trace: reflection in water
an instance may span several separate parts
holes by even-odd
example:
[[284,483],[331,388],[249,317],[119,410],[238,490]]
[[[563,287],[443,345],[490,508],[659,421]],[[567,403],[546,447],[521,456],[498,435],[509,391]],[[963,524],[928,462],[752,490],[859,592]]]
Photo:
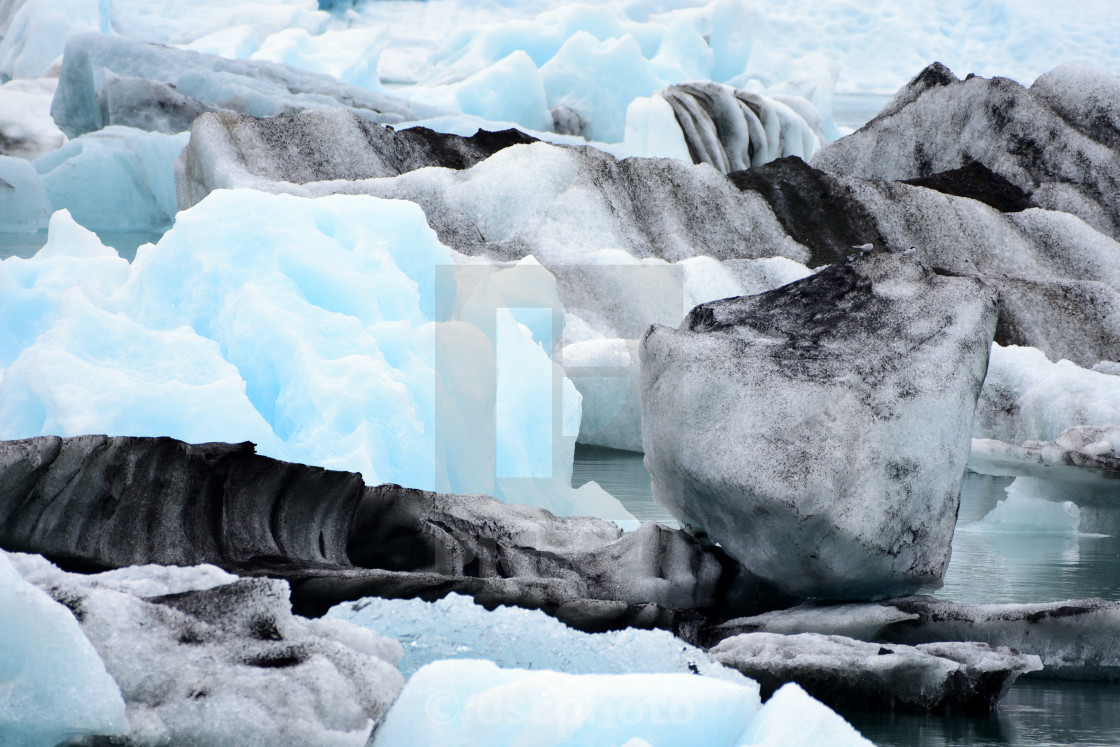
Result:
[[666,509],[655,503],[652,496],[650,476],[644,465],[642,453],[576,444],[572,481],[573,487],[578,487],[592,480],[598,482],[601,487],[615,497],[640,521],[655,521],[672,528],[677,528],[679,524]]
[[1021,680],[1010,690],[994,714],[983,716],[843,712],[844,716],[867,737],[882,747],[954,747],[966,745],[1013,745],[1025,747],[1056,747],[1060,745],[1094,745],[1114,747],[1120,743],[1120,685],[1116,684]]
[[[1021,745],[1025,747],[1046,747],[1062,745],[1120,745],[1120,684],[1066,682],[1020,679],[991,716],[847,712],[843,713],[870,740],[884,747],[952,747],[978,745]],[[1120,538],[1060,534],[958,533],[954,536],[951,561],[940,597],[965,602],[1037,602],[1096,596],[1120,601]],[[641,520],[671,521],[666,511],[652,501],[649,478],[641,454],[577,445],[572,485],[595,479]],[[1002,498],[1009,479],[969,474],[963,486],[958,526],[978,521]]]
[[[1091,597],[1120,600],[1120,537],[1067,534],[1033,534],[966,532],[957,530],[953,540],[952,556],[943,587],[936,596],[963,602],[1038,602]],[[1011,480],[970,474],[966,475],[957,527],[979,520],[1003,497],[1003,489]]]

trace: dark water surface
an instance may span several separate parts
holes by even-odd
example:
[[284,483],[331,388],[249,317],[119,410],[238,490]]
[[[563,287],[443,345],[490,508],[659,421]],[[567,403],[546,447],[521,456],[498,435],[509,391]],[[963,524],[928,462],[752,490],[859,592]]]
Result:
[[[1053,747],[1071,745],[1120,747],[1120,684],[1069,682],[1020,679],[991,716],[850,712],[842,714],[867,737],[882,747],[961,747],[973,745],[1020,745],[1024,747]],[[1039,533],[1005,534],[956,531],[952,559],[939,597],[958,601],[985,603],[1051,601],[1095,596],[1120,601],[1120,538]],[[593,447],[576,446],[573,486],[594,479],[621,501],[637,518],[665,523],[669,513],[653,503],[649,479],[640,454]],[[979,520],[1002,498],[1009,480],[968,474],[963,487],[958,529]]]

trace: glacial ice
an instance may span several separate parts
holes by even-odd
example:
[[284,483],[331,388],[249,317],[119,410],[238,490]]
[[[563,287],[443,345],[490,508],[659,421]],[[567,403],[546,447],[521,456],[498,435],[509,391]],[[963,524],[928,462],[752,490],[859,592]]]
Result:
[[[88,435],[68,438],[50,436],[0,442],[0,544],[67,560],[79,567],[116,568],[135,564],[216,565],[233,573],[267,572],[293,582],[293,606],[302,614],[319,615],[341,602],[370,596],[438,598],[450,592],[466,593],[487,606],[509,604],[545,611],[579,630],[600,631],[633,625],[677,630],[695,623],[697,615],[754,613],[774,603],[774,591],[734,563],[719,549],[650,521],[625,534],[616,523],[589,517],[559,517],[544,509],[503,503],[484,495],[440,494],[389,484],[367,487],[357,474],[279,461],[255,453],[252,443],[187,444],[173,439]],[[576,491],[576,499],[600,506],[612,499],[591,483]]]
[[796,156],[808,161],[824,143],[824,137],[820,130],[820,114],[807,102],[789,97],[785,101],[714,83],[691,83],[671,87],[659,93],[669,103],[682,130],[693,162],[709,164],[724,173],[742,170],[788,156]]
[[848,723],[793,684],[779,691],[765,704],[760,704],[757,686],[686,674],[569,674],[521,669],[504,669],[484,660],[446,660],[427,665],[414,674],[374,737],[374,745],[396,745],[408,743],[456,745],[581,745],[603,747],[622,745],[732,747],[775,747],[809,743],[815,738],[835,747],[870,746]]
[[[200,131],[184,158],[184,179],[181,188],[181,208],[215,187],[245,186],[310,196],[343,192],[407,199],[420,204],[443,243],[465,254],[513,261],[530,253],[556,273],[560,264],[603,262],[604,250],[615,251],[619,263],[656,257],[676,262],[703,253],[720,260],[783,256],[815,268],[841,259],[865,241],[900,251],[915,245],[924,262],[953,274],[978,275],[1000,292],[1000,322],[997,337],[1001,344],[1036,346],[1054,361],[1064,357],[1086,367],[1120,357],[1120,317],[1111,309],[1120,308],[1120,245],[1073,215],[1040,209],[1003,213],[982,202],[920,186],[833,176],[791,157],[722,178],[709,167],[658,159],[617,159],[592,149],[564,149],[542,143],[504,149],[466,170],[416,169],[393,179],[331,180],[301,184],[276,180],[267,165],[275,158],[290,159],[285,179],[304,182],[322,173],[314,164],[342,145],[334,140],[303,142],[297,154],[249,138],[272,157],[229,169],[238,179],[232,183],[206,175],[225,173],[219,159],[206,154],[215,138]],[[340,132],[357,153],[368,147],[365,140]],[[623,336],[598,326],[606,338]]]
[[942,643],[913,646],[867,643],[840,636],[811,633],[785,634],[753,632],[724,639],[708,653],[717,661],[740,671],[759,682],[765,695],[786,682],[796,682],[815,697],[832,706],[876,707],[891,710],[898,708],[932,711],[955,708],[983,712],[990,711],[1022,673],[1043,669],[1039,657],[981,643]]
[[1116,631],[1120,629],[1120,603],[1098,599],[1069,600],[1026,604],[967,604],[926,596],[913,596],[877,603],[834,605],[807,605],[729,621],[716,630],[725,638],[745,631],[818,633],[830,635],[840,632],[863,640],[887,644],[943,644],[949,642],[979,642],[1041,657],[1043,670],[1025,675],[1055,679],[1120,681],[1120,647]]
[[179,44],[194,41],[231,28],[251,28],[254,35],[267,36],[273,32],[293,26],[321,32],[328,15],[319,11],[314,0],[251,0],[231,3],[219,0],[161,2],[157,13],[146,0],[116,0],[94,3],[77,0],[13,0],[6,3],[0,18],[0,78],[33,78],[42,75],[63,52],[68,38],[83,32],[121,35],[159,44]]
[[13,156],[0,155],[0,233],[34,233],[46,227],[52,213],[50,200],[37,173],[31,164],[24,160]]
[[160,232],[171,226],[177,209],[173,164],[189,139],[189,132],[172,135],[118,126],[109,127],[82,135],[36,160],[34,165],[41,178],[53,210],[66,209],[76,222],[91,230],[123,232]]
[[362,745],[405,683],[395,665],[401,653],[400,646],[367,630],[339,621],[310,620],[291,615],[287,583],[276,579],[245,579],[210,587],[217,580],[213,568],[183,569],[177,573],[157,572],[147,584],[139,584],[143,569],[120,570],[102,582],[101,574],[87,576],[62,572],[39,556],[14,554],[6,556],[22,576],[71,610],[124,697],[128,738],[139,743],[235,743],[249,745]]
[[33,78],[12,80],[0,85],[0,155],[13,156],[33,160],[46,153],[65,144],[67,138],[55,124],[49,114],[50,105],[57,83],[57,78]]
[[[982,525],[1015,523],[1016,519],[1006,515],[1014,504],[1023,509],[1032,501],[1044,500],[1076,504],[1076,509],[1055,506],[1050,508],[1056,519],[1042,523],[1060,526],[1073,520],[1074,528],[1084,532],[1103,532],[1111,534],[1120,529],[1120,457],[1116,454],[1120,441],[1120,425],[1082,425],[1065,430],[1052,441],[1028,441],[1019,446],[988,439],[974,439],[969,459],[969,468],[976,473],[1016,477],[1007,489],[1008,499],[1000,504],[982,521]],[[1031,521],[1037,523],[1046,507],[1035,507]]]
[[[437,299],[436,266],[451,264],[451,253],[438,242],[419,209],[410,203],[344,196],[313,200],[248,191],[220,192],[183,214],[158,245],[142,247],[130,268],[100,248],[83,257],[55,257],[57,248],[29,260],[7,259],[0,266],[21,287],[9,325],[16,337],[3,345],[6,369],[0,382],[3,437],[99,432],[135,435],[169,435],[189,441],[255,441],[264,455],[361,472],[369,483],[390,482],[449,492],[480,492],[551,508],[560,513],[632,519],[621,505],[600,490],[573,491],[568,483],[580,409],[579,396],[531,334],[512,327],[500,340],[472,326],[436,315],[451,298]],[[558,398],[563,408],[550,440],[528,440],[522,429],[537,415],[533,408],[509,405],[539,400],[541,391]],[[537,360],[553,375],[526,381],[503,406],[513,418],[496,419],[496,380],[505,372],[518,370]],[[494,468],[498,453],[526,462],[542,458],[553,470],[537,480],[501,480]],[[82,284],[79,267],[88,267],[100,285]],[[60,217],[57,228],[71,235],[82,230]],[[439,293],[454,293],[454,282]]]
[[973,436],[978,439],[992,439],[1016,445],[1029,441],[1051,441],[1066,430],[1077,426],[1120,422],[1120,376],[1081,367],[1067,360],[1050,361],[1043,352],[1033,348],[992,344],[988,369],[975,414]]
[[70,610],[24,579],[4,552],[0,552],[0,679],[5,693],[0,700],[0,737],[8,746],[49,747],[71,737],[89,734],[121,734],[127,730],[125,707],[120,691]]
[[333,607],[324,617],[349,621],[401,642],[405,653],[398,665],[406,678],[425,665],[441,659],[486,659],[503,668],[557,671],[572,674],[641,673],[696,673],[744,684],[739,675],[712,662],[705,653],[663,630],[628,629],[598,633],[576,631],[541,611],[501,606],[488,610],[463,595],[453,593],[435,602],[369,597]]
[[176,167],[179,207],[191,207],[216,188],[263,188],[270,180],[301,184],[314,181],[349,181],[396,175],[427,166],[441,166],[459,169],[468,167],[509,145],[532,142],[532,138],[516,131],[478,133],[469,138],[440,134],[418,128],[395,130],[373,124],[350,111],[338,108],[324,108],[295,115],[270,118],[254,118],[232,113],[204,114],[193,125],[188,149]]
[[[869,179],[911,179],[964,166],[976,160],[1027,192],[1037,206],[1073,214],[1107,236],[1120,237],[1120,210],[1112,199],[1113,185],[1120,174],[1120,137],[1107,111],[1091,122],[1079,116],[1063,116],[1084,103],[1057,100],[1046,76],[1040,78],[1039,92],[1002,77],[958,79],[949,69],[937,62],[919,73],[873,120],[857,132],[820,150],[813,159],[814,166],[831,172]],[[1054,73],[1067,99],[1084,98],[1082,76],[1090,87],[1101,85],[1101,76],[1081,68],[1062,68]],[[1109,85],[1114,89],[1120,86],[1114,79]]]
[[973,411],[983,378],[996,319],[995,296],[975,279],[943,278],[906,256],[881,252],[837,263],[813,276],[768,293],[713,302],[693,309],[678,330],[653,325],[642,340],[642,422],[646,464],[652,476],[654,498],[682,521],[709,536],[749,570],[794,595],[839,598],[880,596],[939,585],[946,566],[968,452]]
[[69,38],[51,113],[58,126],[71,138],[113,124],[167,132],[186,131],[195,117],[206,110],[234,111],[255,116],[268,116],[330,106],[344,106],[373,121],[394,123],[442,113],[437,109],[354,86],[348,86],[331,77],[265,61],[242,61],[140,42],[127,37],[96,34],[80,34]]

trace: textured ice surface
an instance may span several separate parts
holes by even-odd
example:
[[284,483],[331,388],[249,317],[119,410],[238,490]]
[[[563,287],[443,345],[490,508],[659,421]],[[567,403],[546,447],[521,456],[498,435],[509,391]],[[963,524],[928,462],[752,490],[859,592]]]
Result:
[[434,133],[419,127],[397,131],[371,123],[350,111],[337,108],[326,108],[291,116],[258,119],[232,113],[205,114],[193,125],[190,146],[178,165],[177,184],[180,208],[191,207],[216,188],[267,187],[267,182],[277,181],[301,184],[314,181],[357,180],[395,175],[427,166],[441,166],[458,169],[469,167],[504,147],[534,140],[518,131],[472,133],[470,138]]
[[13,156],[0,156],[0,232],[9,233],[29,233],[41,230],[46,226],[51,214],[50,200],[43,186],[40,178],[31,164],[24,160]]
[[49,113],[51,101],[57,84],[57,78],[34,78],[9,81],[0,86],[0,154],[33,160],[43,154],[63,145],[67,138],[56,126]]
[[636,737],[651,745],[739,745],[737,739],[758,714],[760,707],[757,685],[686,674],[572,674],[521,669],[503,669],[486,660],[456,660],[431,663],[413,675],[375,735],[375,745],[428,744],[461,745],[620,745]]
[[155,572],[146,584],[141,582],[145,570],[137,568],[114,572],[105,578],[64,573],[37,555],[10,555],[20,574],[71,610],[125,698],[129,738],[140,743],[336,744],[363,745],[377,719],[385,712],[404,683],[395,665],[401,647],[367,630],[338,621],[310,620],[291,615],[287,583],[273,579],[251,579],[211,586],[224,579],[210,567]]
[[[625,262],[656,257],[676,262],[703,253],[720,260],[784,256],[814,267],[840,260],[865,242],[900,251],[914,245],[924,262],[952,274],[979,275],[1000,292],[1000,322],[996,335],[1001,344],[1036,346],[1054,361],[1065,357],[1085,367],[1120,356],[1120,244],[1073,215],[1038,208],[1004,213],[981,201],[923,186],[834,176],[790,157],[722,178],[709,167],[657,159],[617,159],[593,149],[563,149],[543,143],[507,148],[466,170],[418,169],[394,178],[341,181],[346,169],[325,170],[315,165],[349,142],[356,154],[369,148],[366,139],[344,131],[301,140],[298,150],[260,143],[269,158],[221,158],[230,140],[222,129],[220,140],[199,129],[185,159],[184,174],[199,176],[183,182],[181,205],[189,204],[214,187],[242,186],[307,195],[352,192],[417,201],[443,243],[467,255],[516,260],[530,253],[556,273],[560,264]],[[952,177],[958,192],[986,191],[983,177],[971,172]],[[291,180],[321,175],[324,181],[301,184],[277,181],[271,165],[281,159]],[[637,337],[597,325],[603,337]],[[625,310],[643,308],[638,302],[618,305]],[[604,251],[616,252],[614,260],[605,259]],[[630,291],[626,297],[649,297]]]
[[692,160],[696,163],[708,163],[724,173],[750,168],[787,156],[796,156],[808,161],[824,141],[819,113],[807,101],[793,97],[769,97],[714,83],[692,83],[669,88],[659,94],[669,103],[682,130]]
[[796,682],[817,698],[833,706],[877,707],[892,710],[897,707],[924,710],[935,710],[954,707],[984,712],[992,709],[1020,674],[1042,669],[1040,658],[979,643],[947,643],[912,646],[867,643],[840,636],[805,633],[790,635],[760,632],[742,634],[723,640],[709,652],[714,659],[759,681],[765,694],[786,682]]
[[5,744],[50,747],[70,737],[88,734],[120,734],[127,731],[124,702],[116,684],[70,610],[24,580],[5,553],[0,552],[0,679],[4,693],[0,700],[0,738]]
[[325,618],[346,620],[400,641],[405,652],[399,666],[407,678],[421,667],[439,659],[487,659],[504,668],[558,671],[573,674],[691,672],[741,682],[737,674],[712,663],[705,653],[662,630],[629,629],[594,634],[577,631],[540,611],[500,606],[490,611],[460,594],[451,594],[438,601],[380,599],[373,596],[333,607]]
[[849,598],[938,585],[945,570],[969,445],[973,410],[987,363],[988,346],[995,326],[995,298],[977,281],[938,277],[929,268],[900,255],[879,253],[839,263],[813,276],[768,293],[705,304],[694,309],[677,330],[654,325],[642,340],[643,440],[655,498],[684,522],[700,529],[753,572],[795,595]]
[[1080,367],[1067,360],[1052,362],[1040,351],[1034,348],[993,344],[986,378],[977,405],[973,434],[977,439],[993,439],[1015,445],[1030,441],[1050,441],[1067,429],[1077,426],[1120,422],[1120,376]]
[[129,232],[158,232],[170,227],[177,210],[173,163],[189,140],[189,132],[172,135],[117,126],[111,126],[79,137],[34,161],[54,210],[66,209],[78,223],[91,230]]
[[[976,528],[1009,528],[1015,524],[1060,530],[1072,528],[1087,532],[1115,532],[1120,526],[1120,461],[1116,450],[1120,443],[1120,425],[1076,426],[1064,431],[1052,441],[1027,441],[1021,446],[985,439],[974,439],[968,467],[976,473],[1016,477],[1007,489],[1008,499],[1000,503]],[[1038,501],[1072,502],[1076,507],[1039,505]]]
[[414,743],[460,745],[607,745],[774,747],[818,742],[841,747],[871,745],[839,716],[794,685],[781,689],[761,708],[756,684],[733,683],[709,677],[681,674],[568,674],[520,669],[501,669],[490,661],[460,660],[431,663],[414,674],[375,736],[375,745]]
[[38,77],[62,54],[67,39],[77,33],[93,31],[109,34],[114,33],[161,44],[180,44],[239,29],[248,32],[252,37],[265,36],[281,29],[293,27],[321,30],[327,16],[319,11],[314,0],[251,0],[231,3],[220,0],[174,0],[154,6],[144,0],[115,0],[111,2],[93,3],[76,0],[47,1],[41,0],[11,0],[0,13],[0,78]]
[[1030,194],[1031,200],[1040,207],[1071,213],[1109,236],[1120,237],[1120,206],[1115,205],[1113,186],[1120,175],[1120,133],[1114,105],[1105,104],[1091,120],[1083,114],[1086,107],[1096,107],[1099,89],[1120,90],[1120,80],[1083,67],[1057,69],[1053,79],[1043,77],[1029,89],[1004,77],[959,79],[946,67],[937,63],[924,70],[899,92],[877,118],[859,131],[820,150],[813,160],[815,166],[832,172],[871,179],[908,179],[956,169],[976,160]]
[[[685,533],[648,522],[626,534],[614,522],[588,517],[558,517],[545,509],[502,503],[484,495],[440,494],[388,484],[368,487],[357,474],[277,461],[254,453],[253,444],[187,444],[173,439],[88,435],[70,438],[46,437],[0,442],[0,546],[25,548],[84,567],[111,567],[156,563],[182,565],[211,563],[234,573],[262,571],[295,581],[293,604],[305,614],[322,614],[340,602],[374,596],[394,598],[438,598],[452,591],[466,594],[489,606],[504,604],[544,610],[580,630],[601,631],[635,625],[676,630],[696,625],[697,615],[747,614],[771,608],[774,591],[727,558],[724,552]],[[576,500],[611,501],[591,484],[577,490]],[[206,578],[223,578],[212,568]]]
[[264,61],[243,61],[139,42],[123,36],[84,34],[69,39],[50,113],[56,122],[71,137],[112,124],[169,132],[188,130],[195,116],[208,110],[228,110],[256,116],[268,116],[330,106],[344,106],[376,122],[395,122],[438,114],[440,110],[346,84],[328,76]]
[[[501,293],[476,302],[483,326],[462,322],[433,323],[454,294],[436,302],[436,265],[450,265],[451,255],[427,226],[420,210],[409,203],[345,196],[313,200],[245,191],[216,193],[178,220],[158,245],[143,248],[130,268],[65,218],[57,218],[59,235],[35,259],[7,259],[1,266],[16,288],[7,327],[0,394],[4,438],[52,434],[168,435],[192,442],[253,440],[267,456],[361,472],[369,484],[388,482],[449,492],[478,492],[550,508],[562,514],[633,518],[603,491],[570,489],[571,458],[580,414],[579,396],[549,359],[552,340],[533,339],[530,329],[508,324],[500,337],[492,324],[504,303]],[[498,459],[543,466],[528,478],[498,471]],[[551,438],[530,438],[526,429],[546,412]],[[562,403],[561,417],[552,422],[553,396]],[[539,267],[505,272],[537,272],[545,282],[552,276]],[[548,400],[548,408],[517,405]],[[472,297],[454,300],[469,311]],[[508,382],[499,403],[497,385]],[[542,376],[519,376],[532,369]]]
[[728,621],[717,628],[724,635],[758,631],[786,634],[792,634],[808,631],[833,636],[841,636],[863,640],[875,640],[880,631],[890,624],[918,619],[918,614],[904,612],[886,605],[840,604],[819,607],[808,604]]
[[829,635],[838,631],[867,640],[888,643],[920,644],[977,641],[1041,657],[1044,668],[1037,676],[1057,679],[1120,680],[1120,648],[1116,632],[1120,627],[1120,603],[1094,599],[1025,604],[965,604],[920,595],[876,604],[803,607],[730,621],[719,629],[725,636],[744,631],[813,632]]

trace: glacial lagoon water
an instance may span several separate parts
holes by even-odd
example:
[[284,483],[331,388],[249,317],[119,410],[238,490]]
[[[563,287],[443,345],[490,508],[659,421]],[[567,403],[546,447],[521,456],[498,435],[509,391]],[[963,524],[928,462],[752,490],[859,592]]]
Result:
[[[1120,746],[1120,684],[1067,682],[1044,680],[1019,680],[994,713],[987,716],[852,712],[842,714],[867,737],[881,747],[950,747],[978,745],[1013,745],[1027,747],[1056,747],[1060,745]],[[939,597],[975,603],[1038,602],[1091,597],[1120,600],[1120,537],[1083,536],[1066,533],[999,534],[958,531],[954,537],[952,558]],[[594,447],[576,446],[573,486],[594,479],[618,498],[637,518],[678,526],[663,508],[653,502],[649,477],[640,454]],[[958,528],[981,519],[1002,497],[1009,480],[969,474],[962,489]]]

